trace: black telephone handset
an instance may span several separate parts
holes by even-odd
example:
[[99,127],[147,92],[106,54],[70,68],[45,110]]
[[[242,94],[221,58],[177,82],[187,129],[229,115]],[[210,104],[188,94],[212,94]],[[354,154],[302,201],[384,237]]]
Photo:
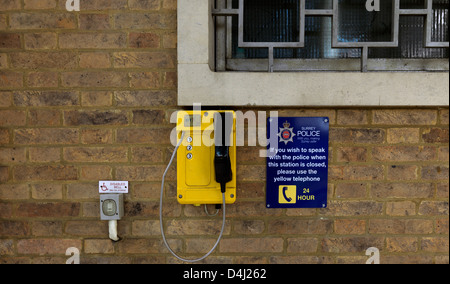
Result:
[[288,187],[283,187],[283,191],[282,192],[283,196],[287,202],[291,202],[292,200],[292,198],[287,196],[286,193],[286,192],[288,189]]
[[221,185],[221,191],[223,194],[226,190],[226,184],[232,180],[232,175],[230,154],[229,150],[230,142],[230,137],[232,129],[233,123],[233,117],[231,113],[221,112],[217,112],[214,117],[215,145],[215,157],[214,161],[215,171],[215,176],[216,182]]

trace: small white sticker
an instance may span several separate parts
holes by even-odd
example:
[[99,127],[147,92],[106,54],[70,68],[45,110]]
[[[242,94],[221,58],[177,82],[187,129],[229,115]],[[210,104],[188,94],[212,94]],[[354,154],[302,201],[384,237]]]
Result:
[[128,181],[99,181],[99,193],[128,193]]

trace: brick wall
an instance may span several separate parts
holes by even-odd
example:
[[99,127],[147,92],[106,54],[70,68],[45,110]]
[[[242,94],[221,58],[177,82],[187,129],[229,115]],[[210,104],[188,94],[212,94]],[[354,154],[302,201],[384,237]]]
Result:
[[[164,247],[160,236],[158,215],[160,180],[173,148],[168,140],[173,125],[169,123],[170,114],[178,108],[176,104],[176,0],[81,0],[81,12],[66,12],[64,0],[0,0],[0,263],[65,263],[67,247],[79,248],[82,263],[176,263]],[[228,207],[226,230],[218,249],[205,261],[213,263],[366,263],[366,248],[378,247],[382,263],[449,263],[449,111],[445,108],[294,108],[279,110],[280,115],[305,116],[330,116],[330,138],[329,203],[327,209],[265,209],[265,160],[258,157],[258,147],[238,148],[238,201]],[[220,229],[221,218],[206,218],[202,208],[178,205],[175,199],[176,182],[174,167],[168,176],[164,209],[167,234],[173,248],[187,256],[202,256],[215,241]],[[108,238],[107,222],[99,220],[98,180],[130,180],[130,193],[126,195],[125,216],[119,223],[120,242],[112,243]]]

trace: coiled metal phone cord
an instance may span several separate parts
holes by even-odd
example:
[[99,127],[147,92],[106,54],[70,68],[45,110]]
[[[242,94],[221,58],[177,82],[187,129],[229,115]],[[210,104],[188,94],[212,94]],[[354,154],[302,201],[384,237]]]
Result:
[[161,187],[160,202],[159,210],[160,228],[163,240],[165,245],[172,255],[178,259],[184,262],[192,263],[200,261],[204,259],[210,255],[214,251],[218,245],[223,235],[225,226],[226,212],[225,208],[226,204],[225,197],[225,193],[222,193],[223,207],[222,205],[223,211],[223,218],[221,231],[219,236],[214,246],[208,253],[201,257],[196,259],[186,259],[177,255],[170,247],[166,239],[163,226],[162,211],[163,204],[164,186],[165,177],[173,161],[178,149],[183,141],[186,132],[183,131],[180,139],[172,155],[168,165],[163,175]]

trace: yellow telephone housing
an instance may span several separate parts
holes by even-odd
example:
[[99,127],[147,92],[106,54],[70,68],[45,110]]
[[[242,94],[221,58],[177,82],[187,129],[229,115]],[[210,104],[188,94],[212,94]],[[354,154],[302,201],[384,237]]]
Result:
[[[214,161],[215,156],[214,133],[214,116],[218,111],[179,111],[177,115],[177,127],[178,139],[181,139],[181,133],[185,132],[182,142],[177,152],[177,199],[180,204],[191,204],[197,206],[204,204],[221,204],[223,203],[220,183],[216,183]],[[227,204],[233,204],[236,200],[236,114],[232,111],[219,111],[233,114],[233,123],[230,140],[232,143],[229,148],[232,174],[232,180],[226,184],[225,200]]]

